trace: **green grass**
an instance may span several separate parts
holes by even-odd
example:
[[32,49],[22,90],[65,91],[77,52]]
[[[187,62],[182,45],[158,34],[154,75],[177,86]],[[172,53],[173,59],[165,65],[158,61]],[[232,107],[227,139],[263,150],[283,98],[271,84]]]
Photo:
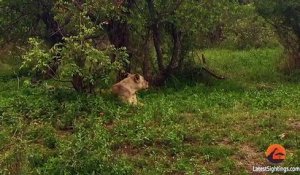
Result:
[[191,86],[183,86],[179,88],[167,87],[160,89],[151,89],[139,94],[139,100],[143,102],[144,106],[133,107],[121,104],[109,94],[84,95],[67,88],[59,88],[50,91],[43,87],[32,87],[21,81],[19,90],[16,79],[0,83],[0,174],[154,174],[250,174],[253,165],[270,165],[264,157],[264,153],[269,145],[273,143],[282,144],[287,150],[287,158],[280,166],[299,166],[300,154],[300,137],[299,133],[300,121],[300,87],[298,83],[289,82],[275,70],[281,54],[280,49],[261,49],[248,51],[208,50],[204,51],[208,59],[208,64],[219,73],[226,75],[229,79],[222,81],[214,81],[208,86],[201,83]]
[[253,82],[261,82],[259,81],[268,82],[274,82],[279,81],[282,76],[278,71],[278,66],[282,57],[282,49],[272,49],[267,48],[263,49],[255,49],[244,51],[220,50],[207,50],[203,52],[207,58],[208,65],[211,65],[218,70],[227,77],[229,78],[246,82],[252,81]]

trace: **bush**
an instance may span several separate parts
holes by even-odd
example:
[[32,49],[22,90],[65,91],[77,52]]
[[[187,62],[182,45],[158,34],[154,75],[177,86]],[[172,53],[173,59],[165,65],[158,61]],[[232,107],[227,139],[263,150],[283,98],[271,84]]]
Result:
[[98,50],[92,40],[88,39],[90,37],[95,33],[96,29],[95,27],[86,27],[91,25],[80,24],[78,27],[79,33],[75,35],[63,38],[63,42],[55,44],[52,48],[47,48],[43,42],[36,38],[30,38],[29,41],[31,48],[23,57],[23,62],[21,68],[31,70],[32,75],[34,76],[42,74],[47,78],[52,78],[57,79],[60,81],[71,82],[75,90],[82,92],[93,92],[95,86],[99,84],[106,87],[115,78],[117,73],[123,69],[123,64],[127,62],[128,55],[125,48],[117,48],[110,46],[103,50]]
[[277,40],[276,36],[270,25],[261,17],[256,14],[255,7],[251,4],[247,5],[242,5],[237,7],[235,12],[233,12],[225,25],[224,30],[225,39],[221,44],[221,48],[238,49],[248,49],[255,48],[272,47],[280,45]]

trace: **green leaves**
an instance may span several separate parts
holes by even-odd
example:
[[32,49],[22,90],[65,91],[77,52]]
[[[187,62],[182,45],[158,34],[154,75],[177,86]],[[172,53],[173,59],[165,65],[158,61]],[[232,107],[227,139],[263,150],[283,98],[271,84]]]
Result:
[[55,0],[43,0],[39,1],[27,0],[13,0],[15,1],[7,0],[2,0],[0,3],[0,21],[1,25],[0,30],[0,42],[2,38],[3,42],[8,41],[25,41],[31,36],[45,36],[45,33],[48,29],[44,25],[40,25],[44,22],[42,19],[42,14],[48,13],[51,9]]
[[45,72],[49,67],[48,65],[51,60],[51,59],[52,54],[45,49],[42,41],[36,38],[29,38],[28,44],[29,43],[32,49],[23,55],[23,62],[20,68],[23,69],[31,69],[29,70],[33,73],[40,72]]
[[[292,66],[295,68],[299,68],[300,66],[297,60],[299,60],[299,56],[300,44],[300,22],[299,24],[300,18],[300,2],[296,0],[262,0],[260,1],[256,0],[255,5],[258,13],[266,19],[270,23],[274,26],[275,30],[278,35],[281,42],[285,48],[285,49],[288,54],[289,60],[293,60]],[[291,64],[286,66],[291,67]]]
[[[53,62],[58,65],[58,71],[52,71],[55,73],[54,77],[61,79],[70,80],[76,76],[80,76],[83,82],[91,87],[97,84],[101,84],[102,87],[107,86],[116,77],[111,75],[116,73],[118,71],[123,69],[123,64],[127,62],[128,55],[126,52],[126,48],[121,48],[117,49],[113,46],[108,45],[104,48],[98,49],[93,39],[91,39],[96,33],[97,29],[87,16],[87,12],[85,8],[81,11],[75,11],[74,17],[74,21],[72,21],[67,25],[72,26],[72,31],[73,35],[67,36],[63,38],[63,42],[57,43],[50,49],[45,46],[41,40],[32,38],[29,39],[29,44],[31,45],[31,49],[23,56],[23,63],[21,68],[28,68],[35,74],[40,72],[45,73],[52,68],[48,65]],[[64,16],[57,16],[57,20],[64,18]],[[63,5],[71,5],[64,2]],[[82,88],[88,88],[87,86]]]

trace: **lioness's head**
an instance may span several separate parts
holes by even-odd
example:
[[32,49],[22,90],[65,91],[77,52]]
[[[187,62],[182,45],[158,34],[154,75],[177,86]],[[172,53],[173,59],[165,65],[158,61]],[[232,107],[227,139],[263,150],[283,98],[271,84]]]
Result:
[[144,77],[138,74],[128,74],[128,77],[132,79],[133,79],[133,80],[135,83],[136,89],[147,89],[149,86],[148,80],[147,82],[144,78]]

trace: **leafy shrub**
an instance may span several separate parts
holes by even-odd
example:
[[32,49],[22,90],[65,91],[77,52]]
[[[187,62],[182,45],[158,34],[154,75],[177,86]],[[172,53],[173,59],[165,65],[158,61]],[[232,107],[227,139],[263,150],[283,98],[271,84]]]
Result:
[[255,7],[251,4],[247,4],[249,5],[244,5],[236,6],[232,13],[231,11],[230,19],[225,20],[228,22],[224,26],[224,32],[225,38],[223,42],[221,43],[221,47],[225,48],[236,49],[249,49],[253,48],[272,47],[279,45],[275,34],[271,26],[261,17],[256,14]]
[[48,77],[65,81],[70,82],[77,91],[93,91],[95,86],[99,84],[103,86],[107,85],[116,77],[115,74],[123,69],[123,63],[128,61],[127,60],[128,55],[125,48],[117,48],[110,46],[103,50],[98,50],[91,39],[87,39],[95,33],[96,29],[95,27],[86,27],[90,24],[85,25],[81,23],[77,27],[79,31],[77,35],[66,37],[64,37],[62,43],[58,43],[49,49],[37,38],[30,38],[29,41],[31,48],[23,57],[23,62],[21,68],[29,69],[33,75],[42,74]]

